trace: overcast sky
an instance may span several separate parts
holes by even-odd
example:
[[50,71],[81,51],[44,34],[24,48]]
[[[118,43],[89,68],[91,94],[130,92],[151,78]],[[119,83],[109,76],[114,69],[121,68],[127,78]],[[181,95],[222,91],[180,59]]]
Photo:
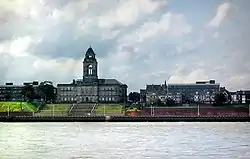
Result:
[[250,89],[250,19],[249,0],[132,0],[0,0],[0,84],[7,82],[21,83],[36,80],[50,80],[56,83],[70,83],[73,79],[82,77],[82,60],[87,49],[91,45],[97,55],[100,78],[115,78],[128,85],[130,91],[138,91],[147,84],[161,84],[166,80],[170,83],[194,82],[200,80],[214,79],[230,90]]

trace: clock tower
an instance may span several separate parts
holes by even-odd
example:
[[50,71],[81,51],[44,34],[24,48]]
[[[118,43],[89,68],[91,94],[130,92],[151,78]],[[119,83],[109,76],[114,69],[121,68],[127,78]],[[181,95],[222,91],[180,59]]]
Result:
[[95,57],[95,54],[93,50],[90,45],[87,51],[86,50],[85,57],[83,63],[83,77],[84,81],[89,82],[96,82],[98,79],[97,70],[98,72],[97,67],[98,69],[98,63]]

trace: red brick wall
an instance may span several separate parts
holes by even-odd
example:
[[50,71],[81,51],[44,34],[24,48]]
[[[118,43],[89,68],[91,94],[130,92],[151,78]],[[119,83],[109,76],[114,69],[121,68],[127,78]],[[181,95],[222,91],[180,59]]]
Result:
[[[248,108],[200,108],[200,115],[239,115],[244,116],[248,115]],[[175,115],[193,116],[194,116],[198,114],[198,109],[196,108],[154,108],[154,115]],[[145,108],[142,112],[141,114],[144,115],[150,115],[151,113],[151,109],[149,108]]]

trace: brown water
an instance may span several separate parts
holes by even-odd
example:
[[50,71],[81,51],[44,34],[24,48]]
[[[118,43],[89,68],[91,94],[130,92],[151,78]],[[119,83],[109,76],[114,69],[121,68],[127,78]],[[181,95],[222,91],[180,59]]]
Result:
[[121,158],[134,159],[142,159],[146,158],[159,159],[177,158],[204,159],[208,158],[219,159],[234,159],[239,158],[246,159],[250,159],[250,123],[0,123],[0,159],[49,159],[88,158],[117,159]]

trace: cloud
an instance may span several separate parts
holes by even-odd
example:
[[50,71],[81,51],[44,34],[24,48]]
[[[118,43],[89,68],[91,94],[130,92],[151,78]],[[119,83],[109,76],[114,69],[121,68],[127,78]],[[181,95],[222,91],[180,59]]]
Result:
[[216,39],[219,37],[219,34],[220,33],[216,32],[212,34],[212,37]]
[[[249,11],[246,6],[247,1],[238,1],[221,3],[197,2],[200,7],[199,16],[192,16],[196,13],[191,4],[187,7],[181,7],[170,0],[131,0],[125,1],[109,0],[105,1],[91,0],[65,0],[21,1],[17,0],[13,1],[3,0],[0,4],[0,83],[10,82],[19,83],[35,80],[51,80],[57,83],[69,83],[74,78],[82,78],[82,62],[86,50],[91,44],[97,55],[99,68],[98,72],[100,78],[115,78],[129,85],[129,91],[136,91],[148,84],[160,84],[166,80],[171,83],[180,83],[193,82],[200,80],[214,79],[231,90],[245,89],[249,88],[250,82],[249,71],[249,52],[250,22],[248,17]],[[211,19],[208,23],[203,20]],[[217,14],[213,13],[217,7]],[[224,23],[229,16],[230,20]]]
[[148,15],[152,13],[156,10],[165,5],[166,5],[166,1],[143,0],[128,0],[126,1],[118,1],[117,8],[113,9],[109,11],[105,14],[99,18],[99,26],[102,28],[111,28],[119,26],[128,26],[136,22],[138,19]]
[[136,42],[142,42],[148,39],[154,38],[156,36],[163,35],[176,37],[181,36],[184,34],[187,34],[191,32],[192,26],[187,23],[183,15],[179,14],[174,14],[170,12],[167,13],[162,15],[160,19],[157,21],[149,21],[140,26],[139,28],[129,35],[127,37],[126,35],[124,39],[121,40]]
[[224,3],[218,6],[217,11],[215,16],[208,24],[208,26],[216,28],[218,28],[225,19],[229,17],[229,12],[232,7],[232,4],[229,2],[225,2],[227,3]]

